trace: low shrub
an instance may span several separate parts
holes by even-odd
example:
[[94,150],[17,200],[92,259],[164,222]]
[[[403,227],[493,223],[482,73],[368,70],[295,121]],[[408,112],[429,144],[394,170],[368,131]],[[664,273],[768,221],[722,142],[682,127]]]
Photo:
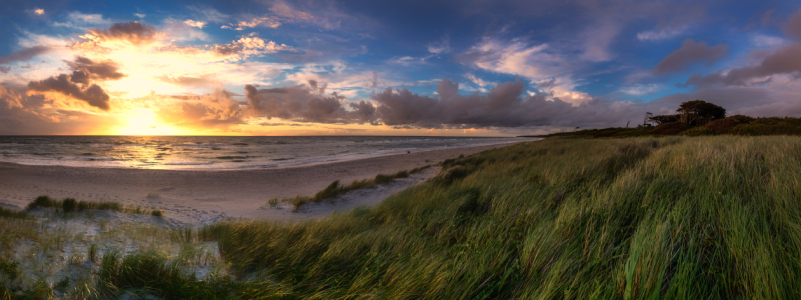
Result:
[[711,129],[704,127],[696,127],[682,132],[678,135],[692,136],[696,136],[713,135],[714,133]]
[[381,184],[389,182],[393,180],[393,177],[390,175],[379,174],[375,176],[374,181],[377,184]]
[[39,207],[57,207],[62,206],[60,202],[49,197],[44,195],[38,197],[32,202],[27,206],[27,210],[31,210],[36,208]]
[[669,123],[665,123],[658,126],[649,132],[650,134],[671,135],[675,135],[680,133],[691,128],[690,126],[684,123],[680,122],[673,122]]

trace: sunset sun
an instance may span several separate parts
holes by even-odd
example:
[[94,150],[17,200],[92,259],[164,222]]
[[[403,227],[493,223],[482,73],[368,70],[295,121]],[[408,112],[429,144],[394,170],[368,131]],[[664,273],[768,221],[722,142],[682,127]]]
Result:
[[152,109],[144,108],[135,109],[134,114],[128,116],[125,127],[119,128],[114,135],[172,135],[177,134],[175,128],[159,124],[156,120],[156,116]]

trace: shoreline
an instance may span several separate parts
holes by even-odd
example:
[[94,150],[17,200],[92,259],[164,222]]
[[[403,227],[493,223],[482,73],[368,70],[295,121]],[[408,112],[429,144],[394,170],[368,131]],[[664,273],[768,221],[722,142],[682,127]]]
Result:
[[0,168],[5,164],[41,167],[57,167],[78,168],[101,169],[136,170],[154,170],[199,172],[231,171],[266,170],[280,169],[308,167],[327,164],[353,161],[388,156],[435,151],[451,150],[477,147],[513,145],[513,144],[532,141],[533,140],[519,140],[509,142],[499,143],[483,144],[467,146],[449,147],[417,150],[409,153],[400,152],[383,154],[375,156],[359,157],[340,160],[325,161],[302,164],[285,166],[267,167],[254,167],[232,168],[142,168],[111,166],[83,166],[52,164],[30,164],[15,162],[4,161],[0,160]]
[[80,167],[49,165],[28,165],[0,162],[0,204],[10,208],[22,209],[37,196],[44,195],[60,199],[69,197],[89,201],[115,201],[127,206],[139,206],[150,209],[161,209],[165,211],[165,217],[181,223],[196,224],[205,220],[227,217],[275,220],[289,220],[296,219],[304,214],[277,209],[260,209],[270,198],[287,198],[299,195],[312,195],[337,180],[343,183],[371,178],[379,174],[388,174],[436,163],[463,155],[469,155],[491,149],[510,146],[517,143],[506,143],[481,146],[464,147],[393,154],[347,161],[326,162],[321,164],[265,169],[213,170],[182,170]]

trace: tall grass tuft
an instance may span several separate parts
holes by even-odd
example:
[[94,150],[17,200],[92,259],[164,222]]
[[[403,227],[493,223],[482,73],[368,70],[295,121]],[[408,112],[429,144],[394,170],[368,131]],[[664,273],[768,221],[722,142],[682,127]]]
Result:
[[0,217],[7,218],[27,219],[31,219],[33,218],[24,211],[17,211],[0,207]]
[[71,212],[77,210],[78,206],[78,202],[75,199],[71,198],[67,198],[63,200],[62,201],[62,210],[65,212]]
[[105,298],[116,298],[125,291],[145,291],[147,295],[168,299],[292,299],[283,296],[287,294],[280,285],[265,279],[246,281],[236,281],[232,277],[215,274],[211,274],[202,280],[198,280],[193,274],[185,272],[177,262],[155,252],[149,252],[130,255],[123,257],[117,252],[111,252],[104,254],[96,282],[100,293]]
[[65,212],[69,212],[89,210],[106,210],[134,214],[140,214],[158,216],[162,216],[163,212],[159,210],[149,210],[136,206],[131,207],[125,206],[118,202],[106,201],[97,202],[91,201],[78,201],[72,198],[67,198],[63,200],[56,200],[46,196],[39,196],[27,206],[26,210],[31,210],[39,207],[52,208],[60,208]]

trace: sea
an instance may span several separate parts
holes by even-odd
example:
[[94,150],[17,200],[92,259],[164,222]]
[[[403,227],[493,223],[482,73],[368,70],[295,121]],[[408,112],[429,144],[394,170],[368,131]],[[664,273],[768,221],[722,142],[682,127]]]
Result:
[[483,145],[504,144],[532,140],[531,138],[497,137],[446,137],[378,136],[298,136],[276,137],[186,136],[0,136],[0,161],[29,165],[55,165],[77,167],[200,170],[222,170],[280,168],[352,160],[401,153]]

